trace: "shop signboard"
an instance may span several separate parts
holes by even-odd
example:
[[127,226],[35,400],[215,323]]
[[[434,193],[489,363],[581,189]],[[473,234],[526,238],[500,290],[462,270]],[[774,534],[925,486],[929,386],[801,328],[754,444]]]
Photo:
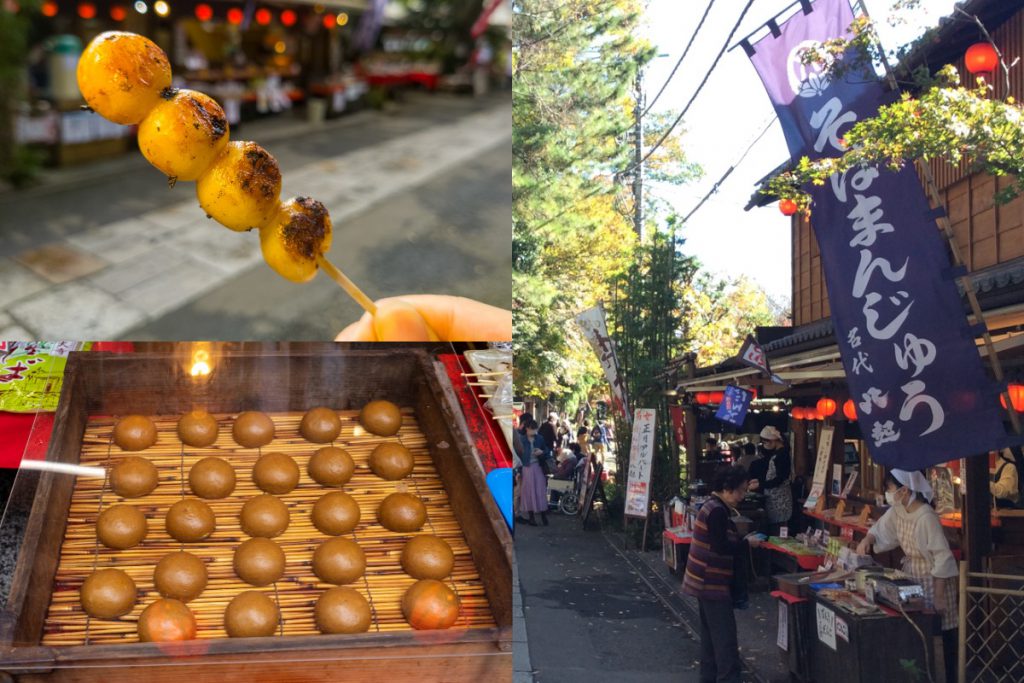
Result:
[[[995,386],[984,371],[974,339],[980,331],[969,326],[948,255],[948,245],[934,222],[943,209],[932,210],[913,164],[905,164],[896,172],[883,166],[863,167],[833,176],[822,186],[807,186],[813,209],[812,223],[820,250],[834,329],[849,386],[871,456],[879,463],[914,471],[953,458],[996,450],[1008,443]],[[767,91],[777,112],[792,157],[826,158],[842,154],[846,148],[843,136],[855,122],[874,116],[879,108],[900,96],[886,88],[873,71],[834,78],[820,66],[802,61],[806,51],[834,38],[848,37],[853,15],[848,0],[801,0],[800,7],[785,23],[769,22],[769,32],[756,42],[741,41]]]
[[654,453],[656,411],[652,409],[636,409],[634,416],[629,461],[625,507],[625,515],[631,517],[646,518],[649,510],[651,473]]

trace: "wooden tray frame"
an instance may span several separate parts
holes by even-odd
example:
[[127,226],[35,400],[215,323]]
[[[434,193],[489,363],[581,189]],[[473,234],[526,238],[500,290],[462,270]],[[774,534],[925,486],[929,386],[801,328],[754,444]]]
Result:
[[[184,675],[198,680],[291,682],[316,680],[377,681],[381,680],[450,681],[510,680],[512,671],[512,538],[491,496],[457,401],[442,366],[420,349],[352,350],[333,344],[293,344],[267,353],[237,352],[228,344],[211,346],[216,369],[205,382],[202,401],[212,413],[259,409],[272,412],[304,410],[320,404],[350,410],[379,397],[413,408],[431,455],[477,565],[497,626],[491,629],[398,632],[355,636],[333,635],[207,639],[176,643],[139,643],[48,647],[40,645],[74,484],[72,476],[33,472],[38,480],[7,603],[0,615],[0,672],[15,675],[19,681],[54,680],[93,681],[180,681]],[[175,351],[127,354],[71,353],[68,362],[47,460],[76,463],[88,415],[179,414],[191,410],[196,401],[196,380],[188,375],[188,353]]]

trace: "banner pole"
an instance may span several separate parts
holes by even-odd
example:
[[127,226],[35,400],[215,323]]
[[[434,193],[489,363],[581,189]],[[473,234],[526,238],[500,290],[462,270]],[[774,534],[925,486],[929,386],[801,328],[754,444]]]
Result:
[[[1005,384],[1005,377],[1000,359],[994,345],[974,289],[972,280],[958,245],[948,216],[944,210],[935,220],[947,240],[952,256],[953,265],[964,270],[964,274],[958,278],[963,286],[974,318],[983,327],[982,338],[991,363],[993,374],[1000,385]],[[944,208],[930,165],[915,160],[915,165],[923,173],[929,196],[936,208]],[[872,38],[878,48],[879,56],[884,67],[888,84],[896,92],[902,91],[890,65],[877,32],[871,22]],[[1019,435],[1023,432],[1020,417],[1005,386],[1001,386],[1000,391],[1013,431]],[[858,0],[857,7],[870,23],[871,17],[863,0]]]

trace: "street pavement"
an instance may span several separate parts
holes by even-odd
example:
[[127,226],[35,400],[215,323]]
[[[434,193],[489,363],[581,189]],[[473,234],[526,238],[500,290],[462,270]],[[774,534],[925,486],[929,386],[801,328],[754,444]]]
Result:
[[[137,154],[94,165],[95,172],[68,172],[54,183],[26,191],[0,193],[0,339],[329,339],[362,313],[325,274],[304,285],[287,282],[262,263],[257,234],[230,232],[207,219],[196,202],[192,182],[169,188],[163,176]],[[306,194],[324,202],[331,214],[335,236],[328,257],[373,298],[409,293],[437,293],[467,296],[508,309],[511,305],[511,103],[507,93],[478,100],[446,95],[413,94],[387,112],[365,111],[318,126],[288,119],[248,124],[235,132],[234,139],[255,139],[278,158],[284,178],[282,198]]]
[[[699,644],[685,624],[688,616],[660,598],[644,573],[602,531],[581,531],[578,518],[552,513],[549,527],[517,525],[515,543],[530,668],[536,683],[595,683],[602,680],[624,683],[684,683],[698,680]],[[515,667],[516,683],[529,682],[528,673],[520,668],[527,663],[520,658]]]

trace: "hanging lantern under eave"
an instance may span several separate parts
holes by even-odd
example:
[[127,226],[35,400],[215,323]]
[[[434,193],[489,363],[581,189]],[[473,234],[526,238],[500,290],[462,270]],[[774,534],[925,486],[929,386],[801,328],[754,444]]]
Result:
[[824,417],[831,417],[836,411],[837,405],[835,400],[829,397],[823,397],[816,402],[817,413]]
[[965,64],[967,69],[971,74],[988,73],[994,72],[998,66],[999,60],[998,55],[993,45],[987,42],[980,42],[970,46],[965,53]]
[[710,402],[713,404],[720,404],[724,399],[724,392],[712,392],[710,395]]
[[848,421],[857,421],[857,416],[855,402],[851,399],[847,399],[843,405],[843,413]]
[[696,403],[700,405],[707,405],[710,401],[710,394],[707,392],[697,392],[694,398]]
[[[1014,410],[1019,413],[1024,413],[1024,385],[1018,384],[1009,384],[1007,388]],[[1004,394],[1000,394],[1000,404],[1005,410],[1007,407]]]
[[790,415],[793,420],[799,421],[804,419],[804,409],[798,406],[794,406],[790,411]]
[[782,214],[786,216],[792,216],[797,212],[799,207],[796,202],[787,198],[785,198],[779,201],[779,209]]
[[232,7],[227,11],[226,16],[229,23],[233,25],[240,25],[244,19],[244,13],[242,9],[237,7]]

